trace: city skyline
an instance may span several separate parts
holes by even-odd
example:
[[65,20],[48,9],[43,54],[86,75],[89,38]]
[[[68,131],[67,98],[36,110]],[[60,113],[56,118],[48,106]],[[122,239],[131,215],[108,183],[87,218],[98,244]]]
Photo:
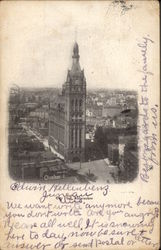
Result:
[[[35,179],[39,178],[40,180],[49,181],[52,179],[55,181],[60,181],[89,182],[87,181],[120,182],[133,181],[137,174],[138,168],[137,145],[138,141],[137,136],[137,122],[138,118],[137,93],[132,91],[117,91],[108,92],[96,91],[92,92],[86,96],[86,108],[85,161],[75,162],[68,162],[69,158],[63,156],[61,150],[54,148],[48,140],[50,135],[57,139],[62,141],[63,131],[60,133],[51,133],[50,124],[52,118],[59,125],[61,117],[61,129],[62,127],[63,109],[61,100],[60,112],[52,117],[50,114],[51,109],[49,105],[49,91],[41,88],[34,91],[29,88],[23,91],[11,92],[9,103],[9,156],[10,160],[9,169],[12,178]],[[56,97],[59,91],[53,89],[50,93],[58,100],[61,96]],[[54,172],[46,170],[49,168],[59,172],[54,178]],[[72,154],[73,161],[76,161],[74,154]],[[54,105],[56,111],[58,106]],[[76,142],[81,142],[78,138]],[[74,95],[75,100],[78,96]],[[71,122],[70,126],[75,125]],[[62,175],[60,177],[60,170]],[[57,165],[60,167],[55,167]]]

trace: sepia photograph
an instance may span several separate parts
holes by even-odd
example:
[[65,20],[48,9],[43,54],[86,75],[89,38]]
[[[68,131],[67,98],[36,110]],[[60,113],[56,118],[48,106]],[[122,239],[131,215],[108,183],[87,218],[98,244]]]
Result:
[[[30,87],[22,88],[15,84],[10,88],[9,104],[9,171],[12,178],[15,179],[29,181],[40,181],[58,183],[121,183],[131,182],[137,177],[138,169],[138,138],[137,133],[138,127],[138,114],[137,91],[117,88],[98,88],[89,88],[86,74],[88,67],[84,70],[81,64],[81,52],[84,48],[76,41],[71,43],[72,51],[69,62],[70,68],[67,72],[66,79],[60,88],[50,87]],[[53,65],[57,59],[53,58]],[[58,74],[62,74],[61,70]]]

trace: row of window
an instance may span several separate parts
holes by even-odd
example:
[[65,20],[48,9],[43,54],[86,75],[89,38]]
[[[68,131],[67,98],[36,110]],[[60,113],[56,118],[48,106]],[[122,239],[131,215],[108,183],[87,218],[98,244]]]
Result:
[[82,135],[82,129],[74,129],[76,130],[72,130],[71,137],[71,147],[74,148],[78,147],[81,148],[82,138],[81,139]]
[[70,152],[73,154],[77,154],[81,155],[82,151],[79,149],[75,150],[71,150]]
[[71,102],[71,106],[72,110],[79,110],[77,111],[82,110],[82,99],[72,99]]
[[76,116],[74,117],[72,117],[72,121],[73,121],[77,122],[82,121],[82,117],[80,116],[81,117]]
[[71,91],[74,91],[72,92],[77,91],[81,92],[82,91],[82,87],[73,86],[71,89]]

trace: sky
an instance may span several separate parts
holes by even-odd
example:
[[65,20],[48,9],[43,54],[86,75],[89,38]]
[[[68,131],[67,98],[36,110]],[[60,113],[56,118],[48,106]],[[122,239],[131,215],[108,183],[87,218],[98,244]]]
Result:
[[[9,1],[5,3],[6,10],[2,17],[2,43],[1,47],[2,51],[2,72],[7,84],[15,84],[26,87],[61,87],[66,80],[67,70],[71,68],[72,62],[72,51],[75,40],[79,43],[80,64],[85,73],[87,84],[87,88],[110,88],[135,89],[138,84],[136,75],[141,63],[139,60],[140,54],[137,44],[141,41],[143,36],[149,33],[153,37],[155,34],[146,21],[146,17],[150,22],[156,22],[150,9],[150,5],[143,13],[145,3],[138,4],[139,1],[132,1],[132,8],[122,14],[122,9],[120,4],[113,4],[112,1],[94,1],[84,2],[62,1],[58,2],[54,1],[17,1],[11,2]],[[131,6],[128,2],[127,7]]]

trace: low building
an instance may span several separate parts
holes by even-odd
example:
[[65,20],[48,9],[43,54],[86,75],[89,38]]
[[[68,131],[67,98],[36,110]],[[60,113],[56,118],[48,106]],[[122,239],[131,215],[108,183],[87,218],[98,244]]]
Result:
[[102,117],[102,114],[103,106],[94,105],[93,108],[93,115],[96,117]]
[[48,120],[49,118],[49,114],[47,113],[49,113],[47,108],[38,108],[30,112],[29,116],[32,117],[39,117],[39,118]]
[[108,117],[108,116],[112,117],[116,116],[120,114],[122,110],[121,106],[117,105],[113,106],[104,106],[102,110],[102,116],[104,117]]

